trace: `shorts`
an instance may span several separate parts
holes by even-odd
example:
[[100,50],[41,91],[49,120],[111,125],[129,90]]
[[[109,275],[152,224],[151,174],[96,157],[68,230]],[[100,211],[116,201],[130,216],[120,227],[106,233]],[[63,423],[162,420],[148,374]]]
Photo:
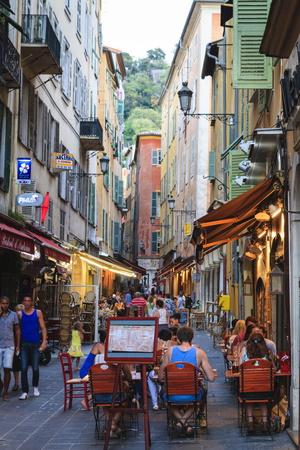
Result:
[[14,347],[8,347],[4,348],[0,348],[0,369],[3,368],[8,369],[12,369],[13,363],[13,359],[15,350]]

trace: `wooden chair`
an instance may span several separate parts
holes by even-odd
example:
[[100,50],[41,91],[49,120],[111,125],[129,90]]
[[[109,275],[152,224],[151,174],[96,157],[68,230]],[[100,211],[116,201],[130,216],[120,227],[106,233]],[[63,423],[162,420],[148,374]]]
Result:
[[[124,391],[120,372],[118,380],[117,378],[118,374],[117,365],[110,365],[106,363],[102,363],[100,364],[96,364],[91,367],[89,374],[92,397],[93,410],[95,421],[95,429],[99,440],[101,432],[105,432],[107,421],[107,415],[103,410],[103,408],[107,408],[113,404],[117,407],[126,401],[126,395]],[[117,393],[115,398],[113,398],[115,385],[117,388]],[[101,420],[105,418],[103,427],[101,431]],[[104,413],[100,415],[100,410]]]
[[89,386],[89,382],[83,380],[79,378],[73,378],[72,359],[68,353],[59,353],[59,358],[63,374],[64,386],[64,410],[71,409],[72,407],[72,403],[74,398],[79,398],[84,399],[88,410],[90,410],[89,403],[89,392],[90,394]]
[[[168,364],[165,368],[165,390],[167,410],[167,424],[169,437],[172,438],[174,429],[179,426],[185,429],[189,427],[193,429],[193,435],[196,437],[199,426],[197,422],[199,418],[200,409],[202,401],[199,397],[199,392],[200,386],[198,378],[199,370],[192,364],[185,362],[176,362]],[[181,406],[193,406],[193,414],[188,418],[183,421],[181,421],[174,417],[172,410],[172,408]],[[188,396],[189,400],[178,401],[173,399],[174,396]]]
[[255,359],[251,359],[243,363],[240,367],[241,374],[240,379],[238,395],[238,406],[239,410],[238,414],[239,418],[239,423],[241,427],[241,434],[245,435],[247,420],[247,405],[264,405],[267,407],[268,415],[267,420],[268,430],[271,435],[271,413],[274,397],[274,372],[272,362],[264,359],[257,358]]

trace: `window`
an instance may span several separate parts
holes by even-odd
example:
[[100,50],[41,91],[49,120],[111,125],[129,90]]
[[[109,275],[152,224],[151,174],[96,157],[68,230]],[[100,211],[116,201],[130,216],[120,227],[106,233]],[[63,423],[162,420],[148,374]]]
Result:
[[77,0],[77,32],[80,36],[81,34],[81,0]]
[[59,186],[58,187],[58,193],[60,198],[65,201],[68,201],[69,199],[68,178],[68,174],[66,171],[62,171],[59,175],[58,182]]
[[75,112],[79,115],[80,115],[81,103],[81,67],[77,59],[76,59],[74,63],[74,74],[73,95],[73,105]]
[[49,200],[49,206],[47,220],[47,228],[48,232],[52,233],[53,231],[53,201],[51,200]]
[[[65,239],[65,221],[66,215],[65,211],[61,210],[60,211],[60,240],[64,241]],[[37,207],[36,209],[38,209]]]
[[153,149],[152,152],[152,165],[160,165],[161,163],[161,149]]
[[62,48],[61,65],[63,68],[63,72],[61,78],[61,88],[64,95],[69,99],[71,99],[72,79],[72,55],[70,51],[70,45],[66,39],[63,40]]
[[120,253],[121,251],[121,230],[120,223],[118,222],[114,222],[114,245],[113,247],[114,253]]
[[11,112],[0,102],[0,188],[6,192],[9,191],[11,163],[10,165],[11,155],[11,136],[12,116]]
[[59,122],[56,121],[52,116],[50,112],[48,117],[49,122],[49,130],[48,145],[48,149],[47,160],[46,158],[45,163],[46,161],[49,169],[51,165],[51,159],[50,157],[52,152],[58,152],[59,150],[60,145],[59,140]]
[[155,254],[159,253],[160,247],[160,232],[152,232],[152,253]]
[[152,203],[151,212],[151,216],[155,217],[159,217],[160,213],[160,192],[152,192]]

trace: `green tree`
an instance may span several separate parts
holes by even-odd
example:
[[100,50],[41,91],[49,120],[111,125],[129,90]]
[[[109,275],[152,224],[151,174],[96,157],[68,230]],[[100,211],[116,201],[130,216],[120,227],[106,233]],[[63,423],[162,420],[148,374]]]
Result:
[[127,75],[124,85],[125,93],[125,138],[128,144],[132,143],[135,139],[136,134],[142,131],[151,131],[160,129],[160,122],[159,99],[164,85],[168,70],[168,66],[165,60],[165,53],[159,48],[147,50],[147,57],[136,59],[127,53],[123,54]]
[[159,110],[138,107],[133,109],[125,124],[125,143],[129,144],[133,143],[138,133],[150,131],[156,131],[160,130],[161,124],[161,115]]

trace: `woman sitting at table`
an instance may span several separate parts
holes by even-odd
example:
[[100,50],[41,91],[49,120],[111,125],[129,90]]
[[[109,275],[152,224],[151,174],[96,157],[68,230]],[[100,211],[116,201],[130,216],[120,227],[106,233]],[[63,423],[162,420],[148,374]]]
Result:
[[[243,349],[240,358],[240,364],[251,359],[260,358],[265,359],[271,361],[270,353],[266,345],[264,338],[261,333],[252,333],[249,338],[246,345]],[[251,433],[254,427],[253,422],[253,404],[247,404],[247,413],[248,429]],[[260,405],[263,424],[263,430],[267,431],[267,405]]]
[[[214,382],[216,378],[216,374],[210,365],[206,353],[201,349],[192,345],[192,342],[194,335],[192,328],[188,327],[183,327],[178,329],[177,334],[177,339],[178,345],[169,348],[163,360],[159,373],[159,379],[164,380],[164,370],[169,363],[180,362],[187,362],[202,370],[209,381]],[[192,406],[184,404],[194,400],[194,396],[188,396],[178,394],[180,395],[173,396],[170,400],[174,403],[178,403],[178,406],[173,406],[172,409],[173,416],[177,419],[177,426],[181,429],[185,428],[185,425],[192,415],[194,410]],[[203,392],[200,387],[197,400],[201,400]],[[187,426],[186,431],[189,435],[193,430]]]
[[231,350],[232,350],[233,347],[237,345],[244,340],[244,335],[246,330],[245,321],[243,320],[238,320],[235,325],[233,332],[230,338],[229,339],[228,344]]

